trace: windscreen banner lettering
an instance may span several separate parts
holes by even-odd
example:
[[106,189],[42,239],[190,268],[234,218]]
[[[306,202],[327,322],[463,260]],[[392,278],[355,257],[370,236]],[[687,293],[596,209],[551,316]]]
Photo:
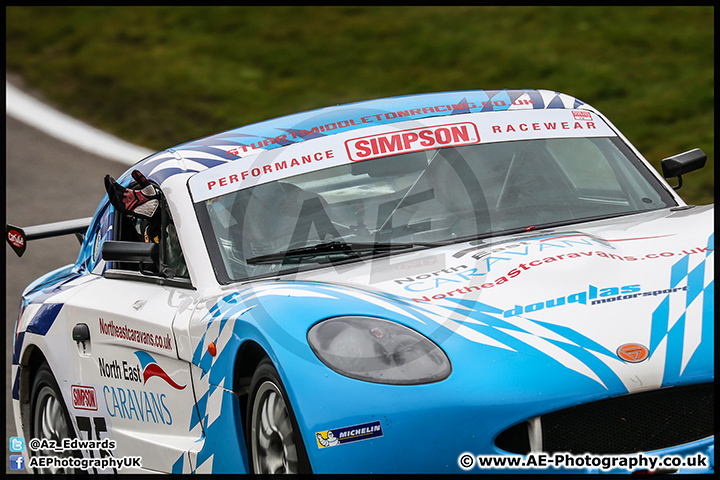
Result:
[[345,144],[350,160],[355,161],[360,161],[388,156],[439,148],[474,144],[480,142],[480,137],[476,126],[470,122],[416,128],[384,133],[346,140]]
[[503,110],[508,109],[511,105],[516,107],[533,108],[534,104],[532,100],[522,99],[517,99],[509,103],[504,100],[485,101],[477,103],[463,101],[457,104],[438,105],[412,109],[393,111],[342,120],[322,125],[315,125],[306,129],[302,128],[290,131],[286,134],[268,138],[233,148],[227,151],[228,156],[234,156],[275,145],[281,145],[297,139],[313,138],[326,133],[334,134],[341,130],[347,129],[351,127],[365,127],[369,124],[384,124],[389,122],[402,121],[406,116],[408,121],[414,117],[442,115],[450,115],[467,112],[478,108]]
[[334,158],[333,150],[328,150],[323,152],[318,152],[308,155],[303,155],[299,157],[288,160],[279,160],[272,163],[261,165],[207,181],[207,190],[211,192],[214,188],[221,187],[226,187],[236,183],[241,183],[249,179],[254,180],[264,175],[291,170],[296,174],[306,172],[297,170],[308,164]]
[[535,131],[560,130],[596,130],[595,122],[579,122],[543,122],[523,123],[499,125],[492,125],[492,133],[507,133],[526,132],[531,130]]
[[[612,129],[598,117],[587,111],[572,111],[570,116],[567,111],[559,110],[555,112],[545,111],[540,119],[536,116],[529,115],[525,112],[519,112],[511,117],[512,121],[493,122],[483,130],[484,142],[519,140],[536,138],[581,137],[614,136]],[[498,120],[510,117],[497,115]]]

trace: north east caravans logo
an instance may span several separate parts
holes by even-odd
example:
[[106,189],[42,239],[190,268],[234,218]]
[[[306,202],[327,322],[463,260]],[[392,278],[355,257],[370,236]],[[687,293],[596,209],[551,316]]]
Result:
[[135,354],[141,365],[143,384],[146,384],[149,379],[153,377],[159,377],[172,387],[178,390],[183,390],[188,385],[180,385],[173,380],[170,376],[157,362],[150,354],[142,351],[136,351]]

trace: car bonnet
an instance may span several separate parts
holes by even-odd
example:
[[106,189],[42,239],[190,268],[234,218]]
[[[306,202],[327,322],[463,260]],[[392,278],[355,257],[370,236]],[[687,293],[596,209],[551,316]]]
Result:
[[[401,254],[283,277],[294,282],[291,289],[286,284],[283,294],[319,294],[374,303],[395,319],[426,334],[448,350],[451,359],[471,358],[471,351],[515,352],[551,360],[606,389],[621,393],[712,378],[713,346],[714,234],[712,230],[712,205],[689,211],[663,210],[551,230],[477,241]],[[457,341],[447,342],[449,334]]]

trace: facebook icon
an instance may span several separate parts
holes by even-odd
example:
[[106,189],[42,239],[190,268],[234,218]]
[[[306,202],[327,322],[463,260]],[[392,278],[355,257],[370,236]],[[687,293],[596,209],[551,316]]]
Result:
[[24,459],[23,455],[10,455],[9,460],[9,466],[11,470],[23,470],[24,468]]

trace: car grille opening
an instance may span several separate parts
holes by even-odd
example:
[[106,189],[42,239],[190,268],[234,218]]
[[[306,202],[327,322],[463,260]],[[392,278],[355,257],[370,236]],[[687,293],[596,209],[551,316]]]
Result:
[[[542,439],[542,451],[550,453],[561,452],[603,454],[627,454],[671,447],[706,438],[714,434],[714,383],[666,388],[608,399],[549,413],[541,417]],[[495,443],[498,448],[512,453],[527,454],[530,450],[527,421],[504,430],[496,439]]]
[[528,424],[525,422],[517,424],[502,432],[495,440],[495,445],[502,450],[514,453],[525,454],[530,453],[530,448],[528,428]]

